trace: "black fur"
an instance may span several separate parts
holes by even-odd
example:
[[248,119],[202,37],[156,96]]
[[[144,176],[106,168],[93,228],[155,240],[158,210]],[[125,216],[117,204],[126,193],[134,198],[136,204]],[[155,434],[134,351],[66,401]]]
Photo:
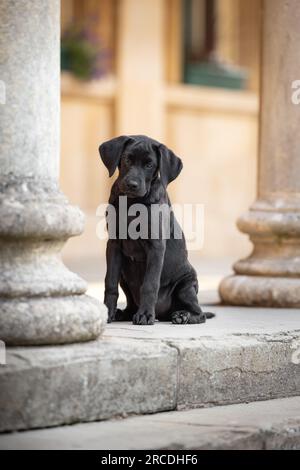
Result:
[[[165,239],[161,236],[157,239],[109,239],[106,252],[107,270],[105,281],[105,304],[108,309],[108,321],[127,321],[132,320],[134,324],[154,324],[155,318],[164,321],[171,321],[175,324],[202,323],[215,315],[202,312],[197,299],[198,285],[196,272],[188,260],[184,236],[180,239],[174,239],[174,231],[178,226],[175,216],[170,218],[170,239]],[[135,203],[142,203],[147,207],[150,224],[151,220],[151,204],[164,204],[171,205],[166,189],[167,185],[177,177],[182,169],[182,161],[164,145],[145,136],[137,136],[120,136],[102,144],[99,149],[101,157],[111,177],[119,167],[119,175],[112,187],[109,201],[115,208],[119,218],[119,196],[126,195],[128,208]],[[118,291],[119,283],[126,296],[128,304],[124,310],[117,309]]]

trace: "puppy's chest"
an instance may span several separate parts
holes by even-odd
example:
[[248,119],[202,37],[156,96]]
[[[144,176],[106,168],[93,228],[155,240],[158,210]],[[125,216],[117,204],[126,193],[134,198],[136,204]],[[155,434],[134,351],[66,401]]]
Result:
[[151,230],[153,217],[151,211],[151,205],[147,205],[138,203],[134,205],[130,205],[123,207],[115,206],[116,214],[116,219],[115,217],[114,222],[116,229],[116,237],[119,239],[127,239],[136,241],[140,239],[144,239],[143,240],[151,238]]
[[123,255],[130,259],[130,261],[143,262],[147,261],[146,260],[146,259],[145,241],[144,241],[140,239],[134,240],[129,239],[125,240],[121,240],[121,248]]

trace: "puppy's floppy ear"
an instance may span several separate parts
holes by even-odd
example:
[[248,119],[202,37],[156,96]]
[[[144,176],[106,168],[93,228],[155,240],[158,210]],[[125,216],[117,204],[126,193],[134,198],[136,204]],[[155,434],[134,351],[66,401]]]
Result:
[[162,144],[160,144],[158,148],[159,156],[159,164],[160,178],[164,187],[165,187],[179,175],[183,167],[181,159],[175,155],[172,151]]
[[119,164],[122,153],[124,149],[127,144],[132,138],[128,136],[120,136],[115,138],[114,138],[101,144],[99,148],[99,152],[102,160],[104,164],[107,168],[109,172],[110,178],[114,173],[116,169]]

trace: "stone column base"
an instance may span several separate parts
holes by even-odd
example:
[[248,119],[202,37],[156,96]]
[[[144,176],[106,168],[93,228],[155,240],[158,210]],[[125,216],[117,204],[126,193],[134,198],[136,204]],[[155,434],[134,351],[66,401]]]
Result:
[[86,295],[73,295],[75,296],[57,297],[28,298],[6,300],[0,299],[1,318],[0,333],[0,338],[8,345],[28,345],[59,344],[88,341],[97,338],[103,330],[106,318],[105,310],[96,299]]
[[96,300],[83,294],[87,288],[86,282],[65,267],[60,257],[61,248],[69,237],[80,234],[83,230],[84,218],[80,210],[70,205],[55,183],[47,180],[43,181],[32,178],[18,178],[14,176],[8,176],[0,179],[0,339],[8,345],[58,344],[89,340],[97,338],[104,328],[106,313],[104,307]]
[[289,279],[281,277],[262,277],[250,276],[234,275],[224,279],[221,283],[219,290],[221,298],[225,304],[235,305],[254,306],[281,308],[300,308],[300,280],[296,279]]
[[252,254],[246,259],[238,261],[234,266],[235,275],[228,277],[222,281],[219,288],[220,296],[224,303],[238,305],[274,307],[300,307],[300,217],[299,204],[294,195],[292,201],[284,197],[280,198],[276,196],[264,201],[259,200],[252,207],[249,212],[238,220],[238,228],[249,235],[254,247]]

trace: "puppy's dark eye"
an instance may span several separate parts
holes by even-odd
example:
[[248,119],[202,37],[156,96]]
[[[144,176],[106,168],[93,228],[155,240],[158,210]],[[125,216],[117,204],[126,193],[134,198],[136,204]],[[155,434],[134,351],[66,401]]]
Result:
[[149,163],[146,163],[145,167],[148,169],[151,169],[153,167],[153,163],[151,162],[147,162]]

